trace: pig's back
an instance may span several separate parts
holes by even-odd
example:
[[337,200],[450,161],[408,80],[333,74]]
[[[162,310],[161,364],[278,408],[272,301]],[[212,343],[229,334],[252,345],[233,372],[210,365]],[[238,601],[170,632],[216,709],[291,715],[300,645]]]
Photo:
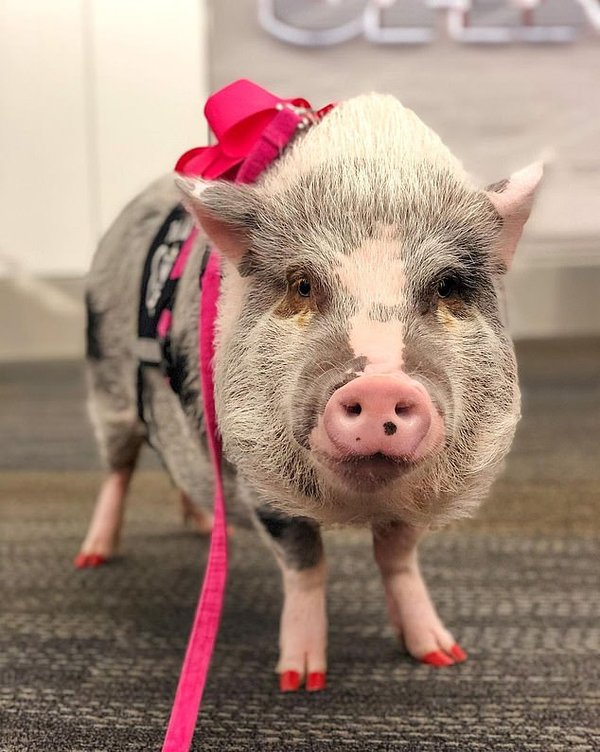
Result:
[[90,314],[100,322],[99,331],[94,333],[101,341],[93,343],[88,342],[88,357],[90,345],[104,355],[117,351],[132,356],[136,341],[142,275],[146,256],[153,240],[171,209],[178,204],[180,197],[170,175],[157,180],[126,206],[103,237],[93,259],[86,285],[86,300]]

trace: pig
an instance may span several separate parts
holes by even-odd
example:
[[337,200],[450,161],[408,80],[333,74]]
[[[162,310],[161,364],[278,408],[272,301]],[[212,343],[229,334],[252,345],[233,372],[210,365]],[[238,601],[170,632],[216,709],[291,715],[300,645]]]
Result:
[[[143,440],[156,447],[200,530],[209,530],[212,472],[207,456],[198,367],[198,277],[207,244],[217,249],[223,259],[214,366],[216,412],[226,460],[224,470],[228,503],[245,503],[281,568],[284,595],[277,670],[282,691],[324,689],[327,669],[326,567],[320,528],[332,525],[369,526],[392,625],[411,657],[439,668],[459,663],[468,657],[436,612],[418,565],[418,542],[431,530],[472,513],[487,494],[510,447],[521,412],[514,351],[505,317],[504,282],[544,169],[537,162],[484,189],[478,187],[436,134],[393,96],[368,93],[340,103],[316,125],[302,131],[253,185],[170,177],[160,179],[127,207],[100,244],[88,281],[88,365],[91,408],[100,445],[109,468],[78,563],[85,568],[112,557],[119,538],[125,494]],[[148,245],[170,208],[182,199],[201,231],[183,276],[174,306],[171,354],[178,385],[177,398],[157,368],[139,368],[135,331],[141,271]]]

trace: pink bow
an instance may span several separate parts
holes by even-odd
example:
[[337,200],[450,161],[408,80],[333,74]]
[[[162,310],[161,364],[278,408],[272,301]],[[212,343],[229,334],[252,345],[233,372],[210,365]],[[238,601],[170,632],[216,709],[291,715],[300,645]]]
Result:
[[282,99],[248,80],[240,79],[211,95],[206,102],[204,112],[211,129],[217,138],[217,143],[211,146],[193,148],[182,155],[177,162],[175,170],[181,174],[192,176],[200,176],[211,181],[218,178],[234,180],[241,165],[257,145],[265,131],[280,111],[287,109],[306,117],[308,121],[317,121],[334,106],[328,105],[313,113],[309,103],[303,98]]

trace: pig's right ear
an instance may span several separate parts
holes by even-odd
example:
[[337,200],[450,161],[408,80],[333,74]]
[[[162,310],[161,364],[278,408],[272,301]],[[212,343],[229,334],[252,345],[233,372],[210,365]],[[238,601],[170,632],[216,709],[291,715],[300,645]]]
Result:
[[250,231],[256,223],[258,204],[252,188],[245,185],[237,185],[224,181],[206,181],[195,178],[191,179],[178,176],[174,179],[177,186],[183,194],[183,203],[204,232],[224,256],[237,265],[250,247]]

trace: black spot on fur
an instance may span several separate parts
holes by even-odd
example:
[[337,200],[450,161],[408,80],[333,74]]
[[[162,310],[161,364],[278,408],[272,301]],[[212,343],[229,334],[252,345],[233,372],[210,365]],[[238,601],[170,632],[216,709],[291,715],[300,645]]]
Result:
[[103,352],[100,341],[99,331],[102,319],[102,313],[93,309],[90,293],[86,293],[85,301],[87,317],[86,332],[86,357],[92,360],[100,360],[103,356]]
[[389,436],[396,434],[397,428],[396,424],[391,421],[387,421],[383,426],[385,434]]
[[323,556],[323,547],[320,532],[319,525],[309,518],[288,516],[265,505],[257,509],[256,514],[261,523],[277,545],[281,548],[286,564],[293,569],[300,570],[311,568],[317,565]]

